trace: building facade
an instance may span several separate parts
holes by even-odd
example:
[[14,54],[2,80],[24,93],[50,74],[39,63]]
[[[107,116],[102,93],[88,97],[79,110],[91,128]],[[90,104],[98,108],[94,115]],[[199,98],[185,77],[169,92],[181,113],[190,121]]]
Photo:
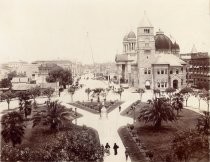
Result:
[[190,53],[180,54],[180,58],[187,62],[187,72],[186,76],[187,80],[187,84],[191,85],[193,87],[201,89],[206,88],[204,89],[209,90],[210,82],[210,57],[207,52],[197,52],[197,51],[194,45]]
[[137,88],[158,89],[162,91],[169,87],[179,89],[186,86],[186,63],[178,57],[180,49],[178,44],[176,42],[172,42],[169,37],[168,37],[160,30],[154,34],[154,28],[145,14],[140,24],[137,28],[137,35],[132,31],[125,35],[123,39],[123,53],[116,55],[115,59],[118,70],[118,77],[119,83],[126,83]]

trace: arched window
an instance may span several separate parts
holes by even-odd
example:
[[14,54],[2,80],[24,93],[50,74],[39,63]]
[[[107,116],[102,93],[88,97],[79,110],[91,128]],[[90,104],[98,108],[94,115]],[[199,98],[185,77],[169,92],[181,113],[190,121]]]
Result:
[[144,72],[144,74],[147,74],[147,69],[145,67]]
[[148,73],[149,74],[151,74],[151,70],[149,68]]
[[180,70],[176,69],[176,74],[179,74],[179,71]]
[[157,86],[158,87],[160,88],[160,83],[158,81]]

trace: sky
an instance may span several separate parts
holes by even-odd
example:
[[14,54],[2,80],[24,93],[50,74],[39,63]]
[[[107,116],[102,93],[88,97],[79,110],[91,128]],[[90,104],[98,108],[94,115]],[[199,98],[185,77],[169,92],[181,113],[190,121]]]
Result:
[[210,4],[209,0],[0,0],[0,63],[4,62],[21,60],[30,62],[37,60],[50,60],[54,59],[67,60],[76,60],[84,63],[105,62],[114,61],[116,54],[121,54],[123,49],[122,41],[125,34],[132,30],[136,33],[138,25],[141,21],[145,10],[156,32],[159,28],[168,36],[172,36],[180,46],[181,53],[185,53],[190,52],[194,43],[197,50],[203,52],[205,51],[210,52]]

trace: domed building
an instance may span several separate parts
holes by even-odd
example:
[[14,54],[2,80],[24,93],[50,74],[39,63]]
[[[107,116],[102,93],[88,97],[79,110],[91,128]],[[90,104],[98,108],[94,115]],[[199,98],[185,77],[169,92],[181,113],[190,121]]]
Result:
[[164,91],[166,88],[171,87],[178,89],[184,87],[186,82],[186,63],[179,58],[180,49],[179,45],[176,41],[174,42],[159,29],[154,36],[154,28],[148,18],[146,14],[145,14],[140,24],[137,28],[137,35],[135,32],[131,31],[124,36],[123,41],[123,50],[122,54],[118,54],[115,59],[118,70],[118,79],[119,83],[127,83],[131,86],[138,88],[157,89]]

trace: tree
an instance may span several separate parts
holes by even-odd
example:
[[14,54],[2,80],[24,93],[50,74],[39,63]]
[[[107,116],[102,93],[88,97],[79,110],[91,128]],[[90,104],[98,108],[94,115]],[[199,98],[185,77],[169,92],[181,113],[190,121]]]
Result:
[[1,94],[1,97],[4,101],[5,99],[8,105],[8,111],[9,109],[10,101],[13,100],[11,99],[15,97],[14,93],[11,92],[11,91],[7,91]]
[[182,94],[177,93],[177,95],[176,93],[172,99],[172,104],[173,110],[174,108],[177,112],[177,117],[179,114],[179,110],[180,112],[183,108],[183,102],[184,100],[182,96],[180,95]]
[[31,96],[29,91],[20,91],[16,93],[17,98],[18,96],[19,102],[19,108],[20,112],[23,112],[25,116],[26,119],[27,117],[27,116],[31,114],[32,107],[31,105],[30,96]]
[[136,90],[137,92],[138,94],[139,92],[140,98],[140,102],[142,98],[142,94],[145,93],[145,90],[141,88],[140,88]]
[[71,97],[71,102],[73,102],[73,96],[76,90],[76,87],[73,85],[69,87],[68,92],[70,93]]
[[125,90],[121,87],[116,90],[118,91],[114,91],[120,96],[120,101],[121,99],[122,94],[124,91]]
[[64,69],[63,68],[59,66],[55,66],[49,73],[48,75],[50,75],[46,78],[47,82],[56,82],[58,81],[61,86],[62,84],[63,88],[66,88],[66,85],[72,84],[72,76],[71,71]]
[[3,140],[7,143],[11,141],[14,148],[16,144],[21,144],[23,136],[24,136],[24,128],[25,130],[24,121],[22,115],[18,112],[14,111],[9,113],[8,113],[2,116],[1,124],[2,126],[2,132],[1,132]]
[[12,85],[10,80],[7,78],[3,78],[0,83],[1,88],[11,88]]
[[171,87],[168,88],[166,88],[165,92],[168,94],[170,101],[171,104],[171,99],[173,95],[173,93],[177,90]]
[[197,125],[197,129],[200,133],[204,133],[208,135],[209,133],[210,135],[210,112],[204,111],[202,115],[200,115],[199,119],[198,117]]
[[92,90],[90,88],[86,88],[88,89],[85,89],[85,93],[87,93],[88,99],[89,102],[89,96]]
[[193,89],[189,87],[184,87],[186,88],[181,89],[179,93],[182,94],[183,94],[183,96],[186,102],[186,106],[187,106],[187,102],[190,96],[190,93],[193,93]]
[[154,89],[153,92],[155,96],[155,98],[157,98],[157,94],[159,94],[160,97],[160,90],[158,89]]
[[206,152],[203,154],[208,154],[208,137],[204,135],[204,136],[197,131],[195,130],[186,130],[188,131],[177,132],[172,142],[172,149],[173,153],[177,158],[179,161],[183,161],[184,160],[185,162],[190,161],[190,159],[195,153],[202,152]]
[[47,108],[47,112],[46,114],[39,112],[33,116],[33,127],[34,127],[40,124],[50,126],[50,130],[52,130],[56,131],[60,129],[63,126],[64,122],[64,121],[68,121],[72,119],[69,118],[70,112],[66,110],[64,106],[59,103],[57,102],[59,101],[54,101],[49,103]]
[[91,96],[95,97],[96,96],[97,97],[97,101],[100,102],[100,97],[101,93],[105,90],[102,88],[96,88],[91,91],[93,91],[93,95]]
[[10,81],[14,78],[12,77],[17,77],[17,72],[15,71],[11,71],[13,72],[8,73],[7,77],[9,81],[10,79]]
[[51,98],[55,90],[56,89],[51,88],[47,88],[43,90],[43,95],[47,96],[49,101],[50,101]]
[[36,102],[36,100],[35,99],[39,96],[41,95],[41,88],[39,86],[35,86],[37,87],[34,87],[30,89],[29,88],[29,92],[34,101],[34,107],[37,107]]
[[209,105],[210,99],[210,95],[208,91],[204,91],[201,95],[200,93],[200,97],[207,103],[207,110],[209,113]]
[[165,98],[158,98],[154,100],[153,101],[151,104],[147,104],[140,112],[140,114],[138,118],[141,122],[141,120],[145,121],[145,123],[152,122],[154,124],[154,128],[156,129],[160,129],[161,127],[162,121],[168,122],[166,121],[171,121],[171,122],[176,120],[176,116],[173,111],[172,108],[172,106],[167,102]]

